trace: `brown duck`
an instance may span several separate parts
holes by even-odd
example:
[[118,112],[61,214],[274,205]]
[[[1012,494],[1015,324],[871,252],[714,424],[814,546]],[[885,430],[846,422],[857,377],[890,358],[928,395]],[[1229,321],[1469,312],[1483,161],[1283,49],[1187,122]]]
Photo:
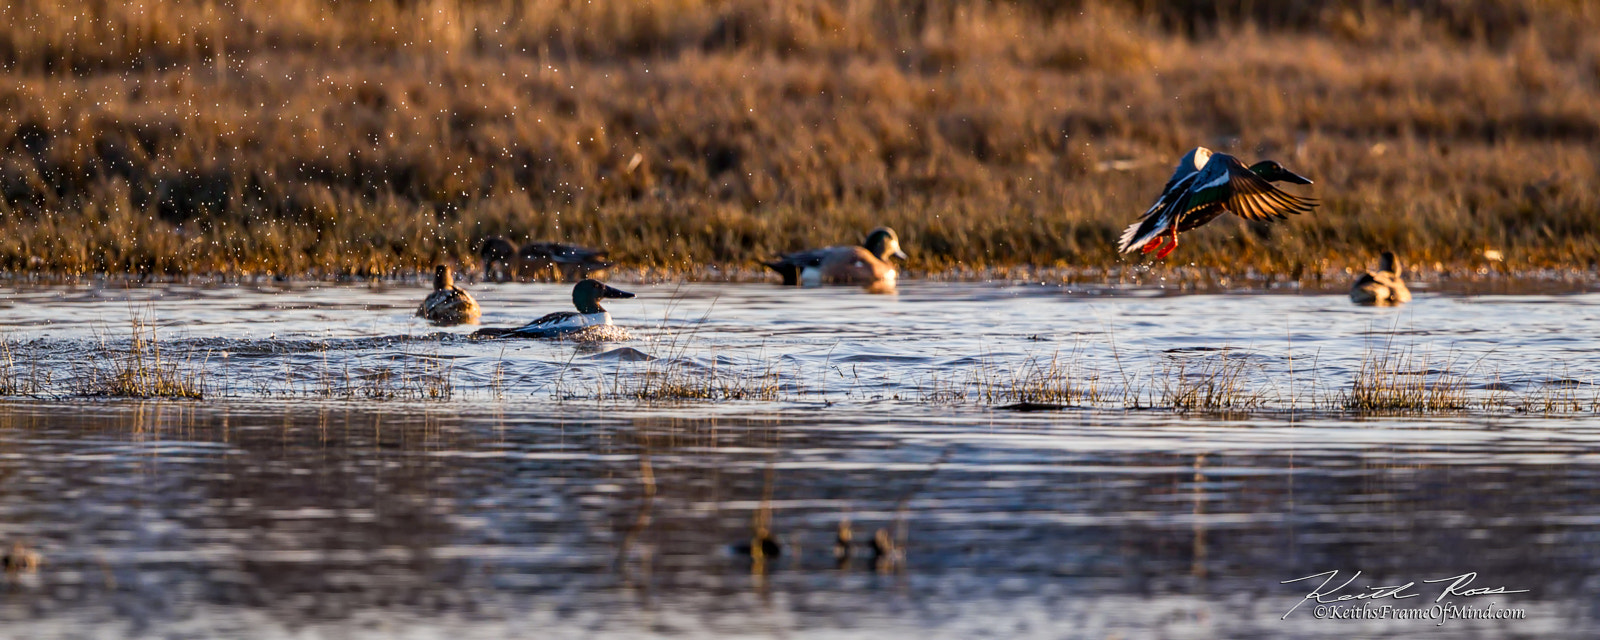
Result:
[[785,285],[798,285],[813,286],[822,284],[893,285],[898,273],[889,261],[891,257],[906,258],[906,254],[901,250],[896,232],[887,227],[880,227],[871,232],[861,246],[832,246],[786,254],[764,265],[779,273]]
[[450,267],[440,264],[436,269],[433,292],[426,298],[417,310],[416,315],[440,325],[476,324],[481,316],[479,305],[466,291],[454,285]]
[[1353,301],[1359,304],[1386,306],[1402,304],[1411,301],[1411,295],[1402,278],[1402,265],[1393,252],[1386,251],[1381,254],[1379,270],[1366,272],[1356,280],[1351,289],[1350,296]]

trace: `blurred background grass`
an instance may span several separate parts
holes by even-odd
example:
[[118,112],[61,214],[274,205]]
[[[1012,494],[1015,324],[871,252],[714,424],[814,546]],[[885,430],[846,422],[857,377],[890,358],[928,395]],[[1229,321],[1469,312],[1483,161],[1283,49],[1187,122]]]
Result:
[[1593,268],[1600,251],[1600,5],[1582,0],[929,0],[634,0],[278,0],[14,0],[0,9],[0,268],[11,272],[264,273],[315,276],[405,274],[442,260],[473,266],[473,243],[487,235],[570,241],[608,249],[623,265],[672,271],[709,263],[744,268],[779,251],[857,240],[882,223],[899,230],[913,270],[946,271],[1029,265],[1103,267],[1144,261],[1114,254],[1114,238],[1153,201],[1179,155],[1197,144],[1255,159],[1271,157],[1312,178],[1322,209],[1273,227],[1250,227],[1230,218],[1188,235],[1172,259],[1222,271],[1319,272],[1366,265],[1390,247],[1425,267],[1472,269],[1500,251],[1507,267]]

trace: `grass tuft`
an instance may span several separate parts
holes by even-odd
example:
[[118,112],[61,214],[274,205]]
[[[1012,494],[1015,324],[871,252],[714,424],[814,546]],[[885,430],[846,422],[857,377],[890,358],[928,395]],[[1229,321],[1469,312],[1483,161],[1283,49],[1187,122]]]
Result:
[[1244,358],[1231,355],[1226,351],[1196,359],[1184,358],[1171,358],[1162,363],[1155,385],[1160,394],[1160,405],[1180,411],[1238,411],[1259,408],[1267,404],[1268,396],[1250,384],[1249,373],[1257,369]]
[[1427,353],[1418,353],[1412,345],[1395,350],[1390,341],[1380,350],[1368,349],[1341,403],[1344,409],[1363,413],[1460,411],[1470,407],[1465,377],[1452,371],[1453,360],[1434,361]]
[[203,357],[198,362],[193,351],[163,355],[163,346],[157,334],[156,326],[136,315],[130,318],[130,335],[126,348],[102,339],[92,361],[76,375],[77,395],[132,398],[201,399],[205,394],[206,371]]

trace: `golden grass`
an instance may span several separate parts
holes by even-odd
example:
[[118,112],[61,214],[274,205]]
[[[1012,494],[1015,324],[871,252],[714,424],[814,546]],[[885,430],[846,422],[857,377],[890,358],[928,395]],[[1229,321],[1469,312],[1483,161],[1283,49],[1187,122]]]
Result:
[[9,337],[0,336],[0,396],[17,395],[22,389],[17,370],[12,342]]
[[1249,376],[1257,367],[1251,365],[1245,358],[1231,356],[1225,351],[1214,356],[1196,359],[1182,358],[1170,359],[1162,364],[1162,373],[1155,379],[1160,396],[1159,405],[1181,411],[1241,411],[1263,407],[1268,401],[1267,395],[1252,383]]
[[1449,359],[1436,360],[1426,353],[1418,353],[1412,346],[1395,350],[1387,343],[1381,351],[1368,350],[1341,401],[1344,409],[1364,413],[1423,412],[1457,411],[1468,409],[1472,403],[1466,392],[1466,383],[1462,374],[1453,370],[1454,361]]
[[[1225,222],[1186,236],[1175,260],[1229,273],[1272,272],[1298,279],[1363,267],[1381,249],[1394,248],[1422,269],[1592,267],[1600,249],[1600,166],[1592,152],[1600,131],[1600,7],[1567,0],[1368,0],[1198,3],[1187,0],[980,1],[700,0],[477,2],[466,0],[386,1],[20,0],[0,8],[0,270],[32,272],[391,274],[429,268],[438,259],[473,265],[472,243],[491,233],[607,247],[622,266],[685,271],[707,263],[740,266],[798,246],[852,241],[879,223],[899,229],[913,271],[1036,265],[1120,265],[1112,240],[1154,197],[1178,155],[1195,144],[1281,161],[1318,181],[1319,211],[1267,229]],[[1484,261],[1485,248],[1503,252],[1505,263]]]
[[[595,399],[605,401],[627,400],[650,402],[715,401],[776,401],[790,396],[785,392],[794,386],[785,384],[776,361],[769,360],[757,371],[722,365],[714,352],[709,356],[709,364],[703,364],[691,354],[692,346],[700,328],[711,312],[709,308],[698,320],[681,327],[670,327],[671,316],[678,302],[675,298],[668,308],[652,340],[657,354],[644,363],[643,370],[633,369],[625,373],[622,366],[612,368],[611,375],[596,378],[592,395]],[[558,397],[574,395],[557,383]]]
[[130,317],[129,343],[124,347],[103,339],[88,363],[79,367],[74,382],[77,395],[134,398],[202,399],[205,395],[207,376],[205,365],[206,354],[187,352],[163,355],[163,347],[154,324],[145,322],[139,315]]
[[[993,361],[986,361],[971,373],[967,386],[970,391],[970,399],[987,404],[1045,404],[1071,406],[1097,405],[1107,401],[1099,386],[1099,375],[1087,369],[1080,364],[1076,350],[1064,358],[1060,353],[1054,353],[1048,361],[1031,357],[1013,370],[1002,371]],[[929,401],[942,402],[969,398],[968,389],[954,390],[946,389],[929,395]]]

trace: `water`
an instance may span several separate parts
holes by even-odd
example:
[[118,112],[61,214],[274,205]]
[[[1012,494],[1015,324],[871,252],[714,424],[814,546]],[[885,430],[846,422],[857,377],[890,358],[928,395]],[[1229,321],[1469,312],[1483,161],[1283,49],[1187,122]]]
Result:
[[[0,615],[12,637],[859,637],[1279,638],[1284,637],[1595,637],[1600,533],[1600,422],[1592,408],[1593,293],[1479,296],[1427,291],[1401,309],[1354,308],[1342,296],[1280,294],[1164,295],[1160,290],[908,283],[895,296],[753,285],[624,286],[640,295],[608,306],[637,339],[619,344],[473,341],[409,318],[420,287],[24,287],[4,291],[4,329],[20,379],[49,378],[32,395],[0,400],[0,541],[25,541],[45,558],[37,573],[8,573]],[[1421,581],[1479,572],[1474,586],[1529,590],[1477,599],[1522,610],[1524,620],[1316,620],[1308,604],[1280,619],[1311,587],[1279,582],[1334,569],[1365,572],[1356,585],[1416,583],[1417,599],[1381,601],[1398,607],[1429,606],[1442,586]],[[74,376],[126,344],[130,312],[155,323],[163,349],[204,371],[205,401],[150,401],[71,397]],[[1458,379],[1474,404],[1460,411],[1394,415],[1353,415],[1338,404],[1365,357],[1407,348],[1418,379]],[[1053,357],[1110,397],[1058,411],[1005,412],[981,393]],[[728,402],[647,402],[610,392],[671,371],[773,382],[776,393]],[[1218,362],[1235,368],[1258,406],[1230,413],[1160,409],[1169,387]],[[506,325],[568,306],[559,286],[475,286],[489,325]],[[903,561],[878,565],[859,544],[842,567],[832,552],[838,523],[847,517],[859,542],[883,528],[904,547]],[[733,549],[764,516],[783,553],[759,565]],[[419,400],[406,379],[449,379],[447,400]],[[1572,398],[1574,410],[1529,411],[1529,398]],[[389,401],[339,389],[371,389],[387,370]],[[624,346],[662,359],[636,362],[615,357]]]

